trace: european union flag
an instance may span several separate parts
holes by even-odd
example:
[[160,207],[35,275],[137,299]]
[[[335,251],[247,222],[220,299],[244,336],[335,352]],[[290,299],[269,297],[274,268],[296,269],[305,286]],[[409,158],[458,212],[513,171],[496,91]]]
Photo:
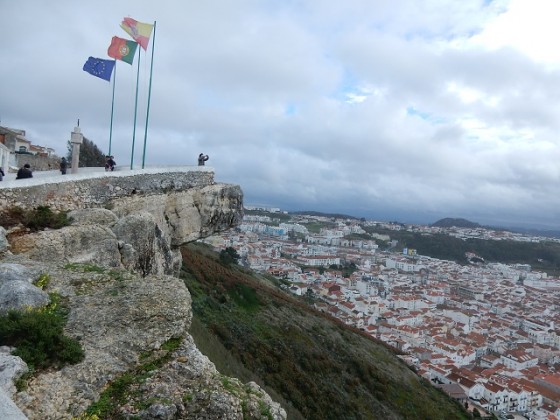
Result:
[[110,81],[113,69],[115,64],[115,60],[108,60],[91,57],[89,57],[83,67],[83,70],[97,77],[101,78],[105,80]]

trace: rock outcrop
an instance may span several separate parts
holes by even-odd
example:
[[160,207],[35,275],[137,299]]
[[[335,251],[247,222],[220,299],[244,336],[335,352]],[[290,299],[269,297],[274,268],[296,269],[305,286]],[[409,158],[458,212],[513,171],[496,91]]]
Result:
[[[210,419],[285,418],[286,412],[255,383],[243,384],[236,379],[223,377],[196,347],[188,332],[192,316],[190,295],[184,283],[177,276],[181,263],[178,247],[183,244],[235,226],[242,218],[242,193],[238,186],[210,183],[206,185],[174,184],[158,192],[157,181],[136,178],[128,188],[136,192],[127,195],[119,194],[104,202],[104,208],[71,200],[71,225],[60,229],[31,233],[19,228],[0,233],[0,244],[6,242],[0,261],[0,310],[45,305],[50,293],[56,293],[69,311],[64,334],[79,340],[86,356],[82,362],[56,370],[35,373],[28,382],[27,389],[16,391],[12,384],[25,370],[15,368],[19,365],[5,353],[0,361],[13,365],[3,390],[29,419],[76,419],[113,384],[126,377],[129,390],[117,408],[119,418],[166,419],[206,418]],[[41,275],[49,277],[42,287],[34,286]],[[88,189],[95,190],[92,181],[88,179]],[[30,301],[19,299],[23,293]],[[121,188],[128,184],[120,179]]]

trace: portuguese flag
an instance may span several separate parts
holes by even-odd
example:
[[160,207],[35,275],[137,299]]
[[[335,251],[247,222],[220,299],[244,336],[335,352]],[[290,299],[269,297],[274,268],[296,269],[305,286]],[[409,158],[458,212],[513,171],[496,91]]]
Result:
[[113,36],[111,43],[108,49],[108,55],[113,58],[132,64],[133,62],[138,43],[134,41],[130,41],[116,36]]

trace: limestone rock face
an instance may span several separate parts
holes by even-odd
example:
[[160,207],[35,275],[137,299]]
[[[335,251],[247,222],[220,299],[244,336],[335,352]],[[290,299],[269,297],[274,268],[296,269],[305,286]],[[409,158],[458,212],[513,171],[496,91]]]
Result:
[[11,240],[11,252],[18,254],[23,254],[36,261],[63,261],[69,263],[83,263],[87,262],[107,267],[120,267],[121,264],[117,238],[110,228],[106,226],[89,224],[68,226],[57,230],[36,232],[16,237]]
[[131,214],[124,217],[120,218],[112,228],[113,231],[121,243],[121,259],[125,268],[139,273],[145,276],[151,274],[178,273],[181,263],[181,257],[179,252],[171,249],[168,237],[165,237],[152,214],[147,212],[140,212]]
[[72,224],[99,224],[107,226],[110,226],[117,222],[117,217],[114,213],[107,209],[95,208],[88,208],[84,209],[79,209],[68,212],[68,218],[72,220]]
[[0,414],[3,419],[10,420],[27,420],[27,417],[19,409],[4,391],[0,387]]
[[[13,295],[19,286],[25,295],[42,297],[33,305],[42,306],[48,302],[48,293],[58,293],[68,312],[65,334],[78,340],[85,352],[85,360],[74,365],[34,373],[25,390],[14,393],[13,382],[24,366],[18,366],[9,354],[0,359],[0,370],[5,362],[12,372],[0,390],[0,418],[52,420],[77,418],[120,378],[127,377],[125,399],[114,409],[116,418],[167,419],[286,419],[286,412],[254,383],[244,384],[234,378],[227,378],[220,374],[210,360],[200,353],[188,332],[192,318],[191,299],[184,282],[170,274],[176,274],[181,263],[178,247],[183,244],[235,226],[242,219],[242,194],[239,186],[214,184],[209,174],[203,172],[194,174],[140,176],[141,180],[112,178],[103,182],[75,181],[75,191],[61,204],[74,209],[69,214],[73,224],[61,229],[31,233],[20,230],[12,236],[8,235],[9,243],[2,249],[2,240],[7,235],[0,230],[0,312],[11,305],[2,295],[1,289],[8,284]],[[5,201],[12,196],[42,204],[50,197],[61,197],[46,191],[42,200],[40,185],[35,195],[15,191],[3,195]],[[91,203],[95,199],[108,208],[87,208],[78,198],[83,196]],[[48,274],[50,280],[42,290],[32,285],[43,274]],[[65,190],[56,185],[51,187],[62,194]]]
[[16,392],[16,388],[13,382],[29,371],[27,366],[20,357],[11,355],[12,348],[3,345],[0,349],[0,388],[7,394],[11,396]]
[[70,268],[43,262],[42,266],[51,278],[46,290],[56,292],[62,296],[70,310],[65,330],[66,334],[79,340],[86,354],[85,360],[75,365],[70,365],[61,370],[45,372],[36,376],[26,391],[17,393],[14,397],[15,402],[30,419],[65,418],[75,417],[97,399],[104,386],[111,380],[140,363],[141,355],[158,350],[165,342],[174,337],[182,337],[186,334],[192,317],[190,296],[183,282],[178,278],[169,276],[145,277],[134,275],[125,270],[108,269],[91,272],[77,265]]
[[7,239],[6,236],[6,229],[5,231],[4,227],[0,226],[0,253],[6,251],[7,249],[9,244]]
[[181,258],[177,249],[180,245],[227,229],[238,224],[242,217],[242,194],[239,186],[220,184],[182,191],[172,191],[165,194],[142,195],[138,194],[116,198],[109,204],[112,209],[90,208],[74,210],[67,214],[72,221],[71,225],[58,230],[21,234],[10,239],[10,251],[16,254],[22,254],[39,261],[63,261],[69,263],[82,263],[87,262],[104,267],[125,268],[144,275],[177,274],[181,264]]
[[239,224],[242,218],[242,193],[239,187],[234,185],[221,184],[217,185],[210,185],[202,188],[176,192],[171,192],[165,195],[152,195],[146,196],[134,195],[113,200],[112,205],[112,211],[120,217],[141,212],[147,212],[151,214],[165,236],[170,238],[171,246],[176,247],[230,228]]
[[[174,359],[159,369],[150,382],[136,386],[131,394],[135,395],[123,410],[124,416],[135,415],[140,418],[177,419],[196,419],[200,418],[215,419],[221,419],[268,418],[262,414],[263,407],[267,407],[271,419],[286,419],[285,410],[277,403],[273,402],[267,394],[255,383],[243,384],[235,378],[226,378],[218,373],[214,365],[196,347],[191,336],[188,334],[174,353]],[[130,409],[143,400],[161,400],[161,402],[143,410]],[[164,401],[160,399],[161,395],[175,396]],[[229,388],[224,390],[224,380]]]

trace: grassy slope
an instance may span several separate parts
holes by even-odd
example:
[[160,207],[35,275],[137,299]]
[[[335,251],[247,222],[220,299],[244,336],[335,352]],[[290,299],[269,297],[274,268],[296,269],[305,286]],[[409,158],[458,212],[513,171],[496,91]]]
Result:
[[223,374],[235,375],[244,380],[254,380],[262,385],[288,410],[289,418],[328,419],[465,419],[470,417],[457,403],[416,375],[385,346],[362,334],[312,309],[305,303],[236,268],[228,268],[219,264],[215,255],[203,246],[191,244],[183,248],[184,279],[193,297],[194,324],[191,331],[201,350],[211,358]]

